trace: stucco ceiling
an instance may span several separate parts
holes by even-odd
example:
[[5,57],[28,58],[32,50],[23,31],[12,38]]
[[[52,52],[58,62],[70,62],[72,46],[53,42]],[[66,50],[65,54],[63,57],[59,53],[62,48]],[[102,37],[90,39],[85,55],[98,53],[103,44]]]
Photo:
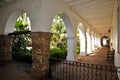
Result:
[[95,30],[99,32],[99,33],[103,33],[104,34],[108,33],[108,29],[111,27],[113,15],[114,4],[115,0],[64,0],[65,4],[67,4],[70,8],[72,10],[78,15],[81,17],[91,25],[95,28]]

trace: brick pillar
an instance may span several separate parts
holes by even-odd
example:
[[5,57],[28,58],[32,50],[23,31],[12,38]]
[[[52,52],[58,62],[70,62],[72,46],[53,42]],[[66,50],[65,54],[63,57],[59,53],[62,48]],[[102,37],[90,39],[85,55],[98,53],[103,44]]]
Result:
[[50,45],[50,41],[52,34],[51,33],[43,32],[33,32],[31,33],[32,43],[32,66],[31,75],[34,77],[39,78],[43,78],[48,76],[49,68],[49,59]]
[[0,35],[0,62],[2,62],[11,61],[12,59],[12,45],[11,47],[12,37],[9,35]]

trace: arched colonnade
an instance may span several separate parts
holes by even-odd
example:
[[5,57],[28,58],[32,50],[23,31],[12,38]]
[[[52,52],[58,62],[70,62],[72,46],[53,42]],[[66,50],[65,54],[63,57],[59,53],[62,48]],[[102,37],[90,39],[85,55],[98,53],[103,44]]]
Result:
[[[0,43],[1,48],[0,52],[4,54],[4,56],[0,55],[0,60],[10,60],[12,59],[11,52],[11,36],[7,34],[14,32],[13,31],[17,18],[23,13],[26,12],[28,15],[30,19],[31,25],[31,33],[30,33],[32,40],[32,62],[33,60],[32,66],[31,73],[33,76],[40,77],[45,77],[45,74],[47,74],[49,69],[49,60],[50,44],[50,40],[52,36],[52,35],[50,32],[51,26],[53,19],[54,16],[59,13],[64,22],[66,27],[67,37],[68,51],[67,60],[76,60],[76,35],[77,29],[79,32],[80,51],[80,55],[84,55],[89,54],[95,51],[96,49],[100,47],[100,38],[101,36],[93,29],[91,29],[91,26],[87,24],[84,20],[80,19],[80,17],[76,15],[65,6],[62,2],[54,0],[50,1],[51,2],[45,0],[42,6],[39,4],[41,0],[38,0],[34,3],[28,3],[31,4],[26,6],[27,1],[31,2],[28,0],[24,1],[20,1],[19,3],[12,5],[8,5],[8,6],[3,8],[0,12],[3,17],[2,20],[0,17],[1,25],[0,23],[1,28],[0,33],[0,41],[4,43]],[[57,7],[52,5],[45,5],[49,3],[54,3],[58,6]],[[17,6],[21,4],[21,2],[23,6]],[[38,6],[37,8],[35,7]],[[35,5],[37,6],[34,6]],[[7,14],[4,14],[5,13]]]

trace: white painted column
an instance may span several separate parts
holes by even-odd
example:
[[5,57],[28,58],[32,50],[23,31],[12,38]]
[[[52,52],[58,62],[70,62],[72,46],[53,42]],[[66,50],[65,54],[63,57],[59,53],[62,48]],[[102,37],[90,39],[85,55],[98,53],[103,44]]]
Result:
[[75,49],[74,45],[75,45],[74,41],[75,43],[75,38],[67,38],[68,50],[67,56],[67,60],[70,60],[75,61],[76,59],[76,54],[74,53]]
[[95,40],[95,51],[97,48],[97,38],[96,34],[94,38]]
[[86,37],[87,35],[87,54],[90,54],[91,52],[91,39],[89,33],[87,33]]
[[85,56],[86,54],[86,49],[85,51],[86,47],[86,43],[84,34],[80,31],[80,55]]
[[85,52],[85,39],[80,39],[80,55],[86,55]]
[[98,38],[98,47],[101,47],[101,40],[99,35]]
[[99,43],[98,36],[96,36],[96,43],[97,49],[99,46],[98,45]]
[[94,43],[94,36],[92,34],[92,51],[94,51],[95,50],[94,45],[95,41]]
[[92,34],[90,35],[91,43],[90,41],[91,45],[91,54],[92,52]]
[[97,37],[97,41],[98,49],[100,46],[100,39],[101,38]]
[[87,53],[90,54],[91,52],[91,42],[90,44],[91,40],[90,38],[88,42],[87,45],[88,43],[87,49]]

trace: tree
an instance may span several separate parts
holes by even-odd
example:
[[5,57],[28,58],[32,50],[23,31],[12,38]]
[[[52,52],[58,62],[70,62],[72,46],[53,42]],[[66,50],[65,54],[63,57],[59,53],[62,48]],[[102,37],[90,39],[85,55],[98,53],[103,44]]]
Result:
[[60,17],[59,15],[56,15],[53,20],[51,31],[53,33],[53,37],[51,39],[51,48],[55,48],[59,49],[57,48],[61,49],[64,48],[62,49],[67,49],[67,44],[66,35],[66,31],[65,26],[63,21]]
[[[23,34],[19,35],[14,35],[13,40],[13,49],[14,51],[18,51],[18,50],[22,49],[26,50],[28,40],[29,41],[31,41],[30,35],[28,34]],[[29,23],[27,21],[27,13],[23,13],[17,20],[15,25],[14,32],[24,31],[28,31],[29,29],[28,25],[29,27]]]
[[80,33],[79,29],[77,29],[76,36],[77,45],[76,50],[77,56],[80,52]]
[[20,31],[29,30],[29,26],[28,28],[29,24],[27,21],[27,13],[23,13],[17,20],[15,26],[15,31]]

